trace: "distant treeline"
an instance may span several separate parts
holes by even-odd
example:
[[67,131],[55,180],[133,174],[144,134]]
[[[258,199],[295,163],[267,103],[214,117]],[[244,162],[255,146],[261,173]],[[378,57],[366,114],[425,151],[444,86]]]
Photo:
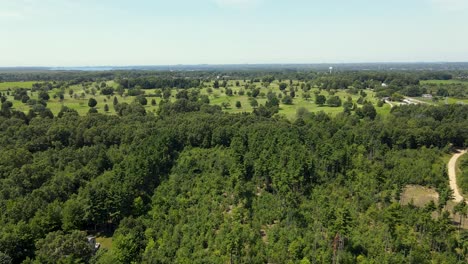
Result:
[[190,79],[211,80],[219,78],[226,79],[232,79],[251,80],[256,79],[260,80],[267,76],[272,76],[276,79],[281,80],[293,79],[307,81],[322,76],[336,77],[348,80],[351,82],[372,80],[385,81],[401,78],[405,79],[409,78],[417,80],[426,80],[431,79],[440,80],[444,80],[461,77],[468,76],[468,71],[337,71],[330,74],[328,70],[324,71],[296,70],[284,69],[267,71],[262,70],[210,71],[145,71],[137,70],[131,71],[127,70],[107,71],[53,71],[23,72],[0,72],[0,82],[25,81],[67,81],[73,83],[90,82],[120,79],[162,78],[163,79]]

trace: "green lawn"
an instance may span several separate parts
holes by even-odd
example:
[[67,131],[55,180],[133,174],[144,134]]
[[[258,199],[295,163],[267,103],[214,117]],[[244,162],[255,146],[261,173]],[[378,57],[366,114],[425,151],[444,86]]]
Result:
[[[232,89],[234,94],[233,96],[227,96],[225,93],[225,88],[213,89],[211,94],[207,93],[207,88],[202,89],[200,93],[209,95],[211,104],[221,105],[224,102],[230,102],[230,107],[224,111],[232,113],[247,112],[252,112],[253,108],[250,106],[248,94],[240,96],[238,94],[240,90],[246,90],[242,87],[237,87],[234,85],[235,81],[230,81],[228,84],[228,88]],[[332,115],[334,115],[343,112],[343,107],[338,107],[318,106],[314,101],[315,96],[314,92],[319,90],[317,88],[313,88],[310,92],[312,98],[307,100],[303,98],[303,92],[299,87],[292,105],[280,104],[280,109],[279,113],[290,119],[295,119],[297,109],[303,107],[312,112],[318,112],[323,111]],[[264,104],[266,101],[266,94],[270,91],[276,93],[277,95],[281,93],[278,82],[274,82],[267,87],[260,87],[260,95],[256,98],[259,104]],[[339,96],[344,103],[347,99],[350,95],[355,103],[360,96],[349,94],[345,91],[337,91],[335,95]],[[390,105],[385,105],[382,107],[375,107],[378,113],[385,116],[390,113]],[[367,95],[366,99],[376,105],[378,101],[373,91],[366,90]],[[241,108],[236,108],[234,104],[238,101],[240,101],[242,106]],[[324,91],[320,92],[327,97],[329,96],[328,92]],[[212,86],[212,83],[207,84]]]
[[111,249],[112,247],[112,237],[108,237],[103,236],[99,237],[96,237],[96,242],[101,244],[101,248],[107,249]]
[[419,82],[422,84],[455,84],[462,83],[467,84],[468,82],[468,81],[458,80],[424,80]]
[[9,89],[20,88],[24,88],[31,89],[33,84],[38,82],[34,81],[30,81],[28,82],[0,82],[0,91],[6,91]]
[[[113,100],[114,96],[108,96],[100,95],[98,90],[94,96],[90,93],[86,93],[81,85],[73,85],[65,90],[65,97],[63,101],[53,97],[61,90],[55,88],[49,92],[51,99],[47,102],[47,106],[54,114],[58,113],[63,105],[73,109],[77,110],[80,115],[84,115],[89,111],[88,100],[92,97],[96,99],[98,103],[96,108],[100,113],[104,113],[104,107],[106,103],[109,107],[109,112],[106,114],[116,114],[113,105]],[[204,83],[205,87],[200,89],[200,93],[209,96],[210,103],[214,105],[221,105],[227,101],[230,105],[227,109],[222,110],[231,113],[253,112],[253,108],[251,107],[249,98],[247,94],[248,89],[244,88],[245,82],[239,79],[239,86],[236,86],[236,81],[232,80],[228,82],[228,88],[233,90],[233,96],[227,96],[225,92],[226,88],[222,87],[218,89],[212,88],[213,82]],[[311,98],[307,100],[303,97],[303,92],[298,81],[293,81],[296,94],[292,105],[280,104],[280,109],[279,114],[283,115],[289,119],[294,120],[296,116],[297,109],[304,108],[311,112],[316,112],[323,111],[329,114],[334,115],[343,112],[343,107],[338,107],[318,106],[314,101],[315,97],[314,92],[318,92],[318,88],[312,88],[310,92]],[[256,99],[259,104],[265,104],[267,93],[272,92],[278,95],[282,94],[279,88],[279,82],[275,81],[266,87],[261,83],[254,83],[260,90],[260,94]],[[4,91],[18,87],[30,89],[35,82],[5,82],[0,84],[0,91]],[[161,100],[159,97],[148,97],[148,105],[144,107],[149,112],[156,111]],[[355,103],[360,96],[357,94],[350,94],[343,90],[340,90],[335,93],[344,103],[350,96]],[[26,112],[31,108],[22,102],[13,100],[12,93],[7,99],[12,101],[14,109]],[[385,117],[390,113],[390,106],[384,103],[384,106],[376,108],[378,114]],[[367,96],[365,99],[377,105],[378,99],[373,91],[369,90],[365,90]],[[124,102],[129,103],[134,101],[136,97],[115,95],[120,103]],[[468,103],[468,99],[462,99],[448,98],[450,104],[459,102]],[[414,98],[433,104],[444,104],[446,101],[433,102],[429,99],[421,98]],[[156,89],[145,90],[145,95],[151,95],[155,93]],[[116,87],[115,81],[106,81],[108,86]],[[37,99],[37,92],[33,93],[29,92],[29,96],[34,99]],[[175,100],[177,89],[173,89],[171,100]],[[156,106],[150,105],[153,98],[158,102]],[[330,96],[327,91],[321,91],[321,95]],[[241,107],[235,107],[237,101],[241,102]],[[246,93],[243,95],[238,95],[242,89]],[[73,90],[73,94],[70,97],[69,90]]]

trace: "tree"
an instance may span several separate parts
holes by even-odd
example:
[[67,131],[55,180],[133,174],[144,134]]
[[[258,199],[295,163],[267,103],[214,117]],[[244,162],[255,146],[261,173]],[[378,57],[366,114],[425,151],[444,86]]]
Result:
[[250,102],[251,107],[254,108],[258,107],[258,101],[254,98],[250,98],[249,102]]
[[465,199],[464,199],[458,203],[454,206],[453,211],[454,215],[456,212],[459,216],[459,230],[463,224],[464,217],[467,215],[468,211],[468,207],[466,203]]
[[109,111],[109,107],[108,104],[105,104],[104,107],[104,111],[107,112]]
[[270,91],[267,95],[267,101],[265,105],[267,107],[278,107],[280,102],[275,93],[271,92]]
[[41,100],[48,101],[50,98],[49,94],[45,91],[43,90],[39,92],[38,97]]
[[157,104],[156,100],[153,98],[151,101],[151,105],[154,106],[158,105]]
[[121,222],[121,226],[114,235],[113,246],[117,249],[116,253],[116,257],[119,263],[127,263],[140,262],[139,260],[141,253],[145,248],[147,242],[145,236],[145,227],[141,220],[130,218],[126,218]]
[[342,105],[342,102],[340,98],[338,97],[340,96],[330,96],[327,100],[327,105],[333,107],[338,107]]
[[118,104],[119,103],[117,98],[118,97],[114,96],[113,103],[114,106]]
[[255,98],[260,94],[260,89],[256,88],[254,88],[251,93],[252,97]]
[[118,94],[122,97],[125,92],[125,88],[121,85],[118,86],[116,92],[117,90],[117,94]]
[[361,108],[357,108],[356,110],[356,114],[359,118],[363,118],[367,117],[373,120],[376,116],[377,114],[375,109],[371,103],[367,103]]
[[240,109],[242,106],[240,101],[236,101],[236,105],[235,103],[236,108]]
[[291,98],[295,98],[296,94],[294,90],[292,89],[291,88],[290,95]]
[[364,116],[370,118],[372,120],[374,120],[377,114],[376,110],[372,104],[373,103],[366,103],[362,108],[362,112]]
[[94,108],[97,104],[97,103],[96,99],[92,98],[91,97],[88,101],[88,105],[89,107]]
[[226,101],[224,102],[222,102],[221,106],[226,109],[228,109],[230,107],[230,103]]
[[78,112],[77,111],[66,106],[62,106],[60,111],[57,116],[60,118],[62,118],[65,114],[66,112],[69,116],[70,115],[78,116]]
[[218,89],[220,87],[219,82],[218,80],[215,80],[213,86],[213,88]]
[[78,263],[83,262],[87,263],[91,257],[94,249],[92,247],[88,242],[85,234],[79,231],[73,231],[69,234],[66,234],[61,231],[48,233],[44,239],[40,239],[37,243],[36,258],[41,263]]
[[62,226],[63,230],[67,231],[78,230],[76,229],[81,229],[85,223],[84,222],[84,217],[85,213],[84,204],[83,202],[76,199],[77,198],[74,198],[70,199],[64,204],[62,214]]
[[137,96],[135,100],[135,101],[144,106],[147,105],[148,102],[147,101],[146,97],[141,95],[139,96]]
[[324,95],[318,94],[316,96],[315,103],[320,106],[324,105],[326,101],[326,97]]
[[11,257],[4,253],[0,251],[0,263],[3,264],[11,264],[13,263],[13,259],[12,261]]
[[293,104],[293,100],[291,96],[287,95],[283,97],[282,102],[282,103],[287,105],[291,105]]
[[163,92],[163,99],[167,99],[166,100],[170,98],[171,96],[171,89],[167,88],[169,89],[164,89]]
[[113,95],[114,93],[114,89],[111,87],[102,87],[101,90],[101,94],[106,95]]
[[285,83],[280,83],[279,85],[279,89],[282,91],[284,91],[286,89],[288,85]]
[[30,99],[31,98],[27,95],[25,95],[21,98],[21,102],[23,103],[27,103]]

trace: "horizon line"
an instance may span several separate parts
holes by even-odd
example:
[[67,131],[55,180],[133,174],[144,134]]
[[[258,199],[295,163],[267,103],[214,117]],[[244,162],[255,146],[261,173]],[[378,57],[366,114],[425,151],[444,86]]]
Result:
[[268,65],[279,65],[277,66],[286,65],[317,65],[332,64],[336,65],[357,64],[440,64],[463,63],[468,63],[468,61],[388,61],[370,62],[363,61],[359,62],[323,62],[297,63],[293,62],[283,63],[278,62],[268,63],[209,63],[187,64],[132,64],[110,65],[103,64],[95,65],[27,65],[5,66],[0,66],[0,68],[90,68],[113,67],[167,67],[190,66],[238,66],[251,65],[255,66]]

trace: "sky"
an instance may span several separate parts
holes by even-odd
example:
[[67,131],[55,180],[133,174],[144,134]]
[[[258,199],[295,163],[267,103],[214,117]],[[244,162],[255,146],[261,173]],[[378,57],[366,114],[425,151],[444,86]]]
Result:
[[468,61],[468,0],[250,0],[0,0],[0,66],[102,66],[199,64],[342,63],[367,62],[453,62]]

